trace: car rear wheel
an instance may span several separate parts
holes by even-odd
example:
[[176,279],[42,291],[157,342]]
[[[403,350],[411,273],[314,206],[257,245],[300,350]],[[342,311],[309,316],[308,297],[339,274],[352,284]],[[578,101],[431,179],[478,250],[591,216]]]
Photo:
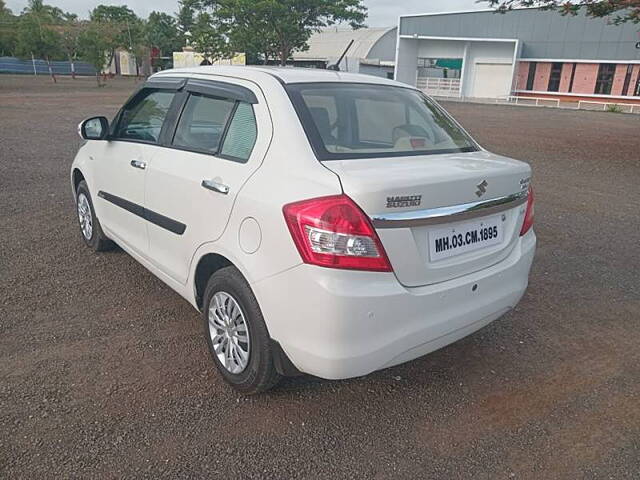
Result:
[[222,269],[213,274],[209,280],[204,295],[203,317],[205,334],[211,355],[217,368],[225,380],[240,392],[248,395],[263,392],[273,387],[281,378],[275,368],[269,335],[259,306],[247,282],[239,271],[235,267],[231,266]]
[[83,180],[78,185],[76,189],[76,202],[77,212],[81,235],[85,243],[91,248],[96,251],[104,251],[112,249],[114,245],[113,242],[106,237],[96,216],[86,182]]

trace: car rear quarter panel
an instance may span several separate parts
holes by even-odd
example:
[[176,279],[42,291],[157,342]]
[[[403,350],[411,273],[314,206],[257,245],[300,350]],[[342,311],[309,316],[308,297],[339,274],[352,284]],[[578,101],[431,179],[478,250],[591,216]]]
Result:
[[[342,189],[337,175],[323,166],[315,157],[292,105],[282,85],[275,79],[265,75],[266,79],[261,85],[267,101],[273,124],[273,137],[264,161],[243,186],[237,197],[226,230],[217,241],[204,243],[196,251],[193,258],[189,283],[194,286],[196,268],[200,259],[206,254],[215,253],[225,256],[238,267],[250,284],[279,273],[303,263],[294,244],[283,216],[282,207],[289,203],[305,199],[341,193]],[[244,251],[240,246],[241,224],[248,219],[253,219],[259,226],[260,238],[257,250],[253,252]]]

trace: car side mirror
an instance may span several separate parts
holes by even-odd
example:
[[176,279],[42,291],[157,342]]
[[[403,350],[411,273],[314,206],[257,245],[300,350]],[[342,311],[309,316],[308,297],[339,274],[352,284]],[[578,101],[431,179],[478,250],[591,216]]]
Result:
[[109,123],[106,117],[102,116],[88,118],[79,124],[78,131],[81,137],[86,140],[102,140],[107,137],[109,130]]

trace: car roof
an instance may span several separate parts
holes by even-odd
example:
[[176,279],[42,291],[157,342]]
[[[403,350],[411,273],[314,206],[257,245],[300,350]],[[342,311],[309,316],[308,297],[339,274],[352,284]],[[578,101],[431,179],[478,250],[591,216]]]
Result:
[[157,78],[163,76],[190,76],[194,74],[207,75],[220,75],[255,81],[266,75],[277,78],[283,84],[303,83],[336,82],[364,83],[395,86],[407,88],[414,88],[409,85],[384,78],[368,75],[322,69],[306,68],[259,66],[198,66],[185,68],[166,70],[156,73],[151,78]]

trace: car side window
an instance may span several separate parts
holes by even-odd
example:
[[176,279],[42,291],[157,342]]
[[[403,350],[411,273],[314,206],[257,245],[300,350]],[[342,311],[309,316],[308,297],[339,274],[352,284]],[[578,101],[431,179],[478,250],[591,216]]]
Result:
[[119,139],[125,139],[156,143],[159,138],[163,123],[175,94],[174,91],[148,89],[136,98],[133,102],[126,106],[123,110],[114,136]]
[[241,162],[245,162],[249,159],[257,138],[257,126],[256,119],[252,105],[248,103],[239,101],[236,108],[234,115],[230,123],[224,139],[222,148],[220,153],[222,157]]
[[218,152],[220,142],[226,125],[236,103],[232,100],[210,97],[192,92],[187,100],[179,120],[173,140],[173,145],[182,148],[214,154]]

